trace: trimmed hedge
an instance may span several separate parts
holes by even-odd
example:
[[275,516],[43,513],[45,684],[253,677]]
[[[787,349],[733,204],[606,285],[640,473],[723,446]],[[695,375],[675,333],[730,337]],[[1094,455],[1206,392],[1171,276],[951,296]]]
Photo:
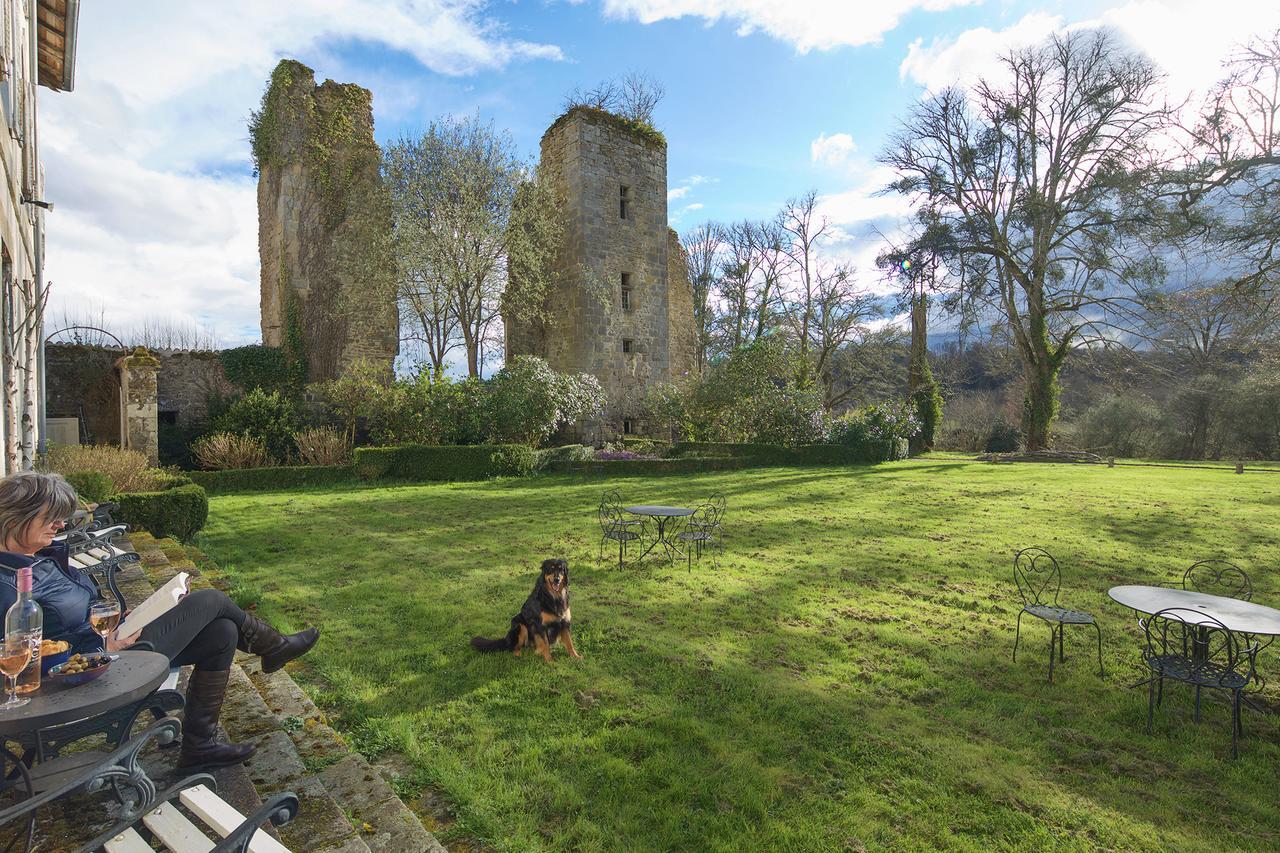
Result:
[[538,455],[538,468],[546,468],[554,463],[567,462],[579,462],[592,461],[594,454],[594,449],[580,444],[572,444],[537,451]]
[[357,476],[363,480],[392,479],[415,481],[466,481],[481,480],[504,473],[501,460],[532,450],[524,445],[494,445],[448,446],[406,445],[397,447],[364,447],[355,449],[354,468]]
[[589,475],[620,476],[637,476],[696,473],[710,471],[737,470],[750,467],[750,459],[722,457],[717,458],[665,459],[596,460],[590,461],[559,461],[548,464],[545,469],[551,472]]
[[271,491],[303,487],[353,484],[357,482],[356,472],[353,465],[332,465],[328,466],[284,466],[218,471],[194,471],[188,473],[191,479],[206,489],[208,493],[216,495],[242,492]]
[[104,473],[93,471],[77,471],[65,475],[65,479],[75,490],[77,494],[82,500],[94,503],[101,503],[108,500],[114,485],[110,476]]
[[791,448],[760,444],[747,444],[682,442],[673,446],[676,457],[691,453],[715,457],[727,456],[749,460],[756,465],[804,465],[873,463],[906,459],[909,455],[908,441],[902,439],[894,441],[870,442],[859,447],[847,447],[842,445],[824,444],[807,445]]
[[675,456],[683,456],[691,453],[713,457],[751,457],[768,455],[783,448],[773,445],[744,443],[684,442],[679,442],[673,445],[672,451]]
[[113,496],[112,500],[118,505],[120,518],[134,528],[143,529],[157,537],[172,537],[188,542],[206,523],[208,515],[208,499],[205,490],[199,485],[189,483],[154,492],[124,493]]

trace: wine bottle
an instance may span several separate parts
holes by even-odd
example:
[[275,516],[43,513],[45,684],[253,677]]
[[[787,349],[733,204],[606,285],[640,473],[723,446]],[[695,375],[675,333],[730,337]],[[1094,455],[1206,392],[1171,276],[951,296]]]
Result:
[[27,636],[32,644],[32,653],[30,661],[17,678],[17,692],[22,693],[30,693],[39,688],[41,681],[40,650],[42,640],[43,614],[40,605],[35,601],[32,591],[33,584],[31,567],[17,569],[17,599],[7,612],[5,618],[5,636],[20,634]]

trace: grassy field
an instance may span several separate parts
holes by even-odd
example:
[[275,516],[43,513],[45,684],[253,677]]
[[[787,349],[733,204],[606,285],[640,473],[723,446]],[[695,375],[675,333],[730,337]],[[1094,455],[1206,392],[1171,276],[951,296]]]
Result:
[[[447,803],[456,819],[444,836],[508,850],[810,850],[899,848],[1280,848],[1280,799],[1276,795],[1280,717],[1245,711],[1241,759],[1232,762],[1228,706],[1212,701],[1196,727],[1186,689],[1170,688],[1152,736],[1145,733],[1146,692],[1125,687],[1140,678],[1139,635],[1132,613],[1107,599],[1106,588],[1119,583],[1170,583],[1196,558],[1226,554],[1252,574],[1259,603],[1280,603],[1280,476],[1196,470],[983,464],[924,458],[905,463],[846,469],[777,469],[615,481],[626,502],[693,503],[717,491],[727,495],[726,552],[719,568],[649,563],[625,570],[597,557],[599,482],[571,478],[215,497],[203,545],[266,616],[287,625],[319,624],[325,635],[297,677],[366,755],[395,753],[413,769],[407,788]],[[1019,603],[1010,569],[1013,550],[1036,543],[1050,549],[1063,565],[1065,603],[1097,614],[1103,631],[1106,677],[1098,678],[1089,628],[1071,630],[1056,684],[1045,683],[1049,629],[1027,618],[1017,664],[1010,660]],[[472,634],[499,635],[525,597],[545,556],[566,556],[572,567],[574,634],[582,661],[477,654],[467,646]],[[1263,652],[1262,669],[1280,685],[1280,651]],[[1280,689],[1269,687],[1263,702],[1280,707]]]

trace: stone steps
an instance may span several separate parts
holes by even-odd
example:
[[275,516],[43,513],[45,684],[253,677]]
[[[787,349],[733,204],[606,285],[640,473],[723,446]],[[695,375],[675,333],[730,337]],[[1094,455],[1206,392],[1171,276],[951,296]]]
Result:
[[[394,792],[384,775],[351,749],[286,671],[263,674],[258,657],[237,653],[220,722],[232,740],[254,742],[259,750],[243,769],[262,798],[284,789],[293,791],[301,798],[299,816],[278,831],[285,845],[301,853],[367,853],[371,850],[442,853],[445,849]],[[200,572],[193,561],[177,552],[172,542],[134,534],[134,545],[143,559],[144,569],[132,571],[153,583],[162,583],[177,571]],[[194,586],[209,586],[209,578],[197,577]],[[198,554],[200,563],[208,565],[207,557]],[[131,602],[135,597],[124,590]]]

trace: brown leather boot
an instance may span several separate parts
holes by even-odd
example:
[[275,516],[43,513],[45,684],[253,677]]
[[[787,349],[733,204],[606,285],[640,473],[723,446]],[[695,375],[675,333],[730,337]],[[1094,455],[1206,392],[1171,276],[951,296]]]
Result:
[[288,662],[304,654],[314,646],[319,636],[319,630],[313,627],[284,637],[266,622],[248,613],[240,631],[240,640],[237,647],[242,651],[260,655],[263,673],[271,673],[280,669]]
[[216,740],[217,725],[229,678],[229,671],[204,671],[196,669],[192,671],[188,684],[183,719],[183,733],[181,751],[177,764],[180,769],[208,768],[238,764],[252,756],[257,748],[251,744],[221,743]]

